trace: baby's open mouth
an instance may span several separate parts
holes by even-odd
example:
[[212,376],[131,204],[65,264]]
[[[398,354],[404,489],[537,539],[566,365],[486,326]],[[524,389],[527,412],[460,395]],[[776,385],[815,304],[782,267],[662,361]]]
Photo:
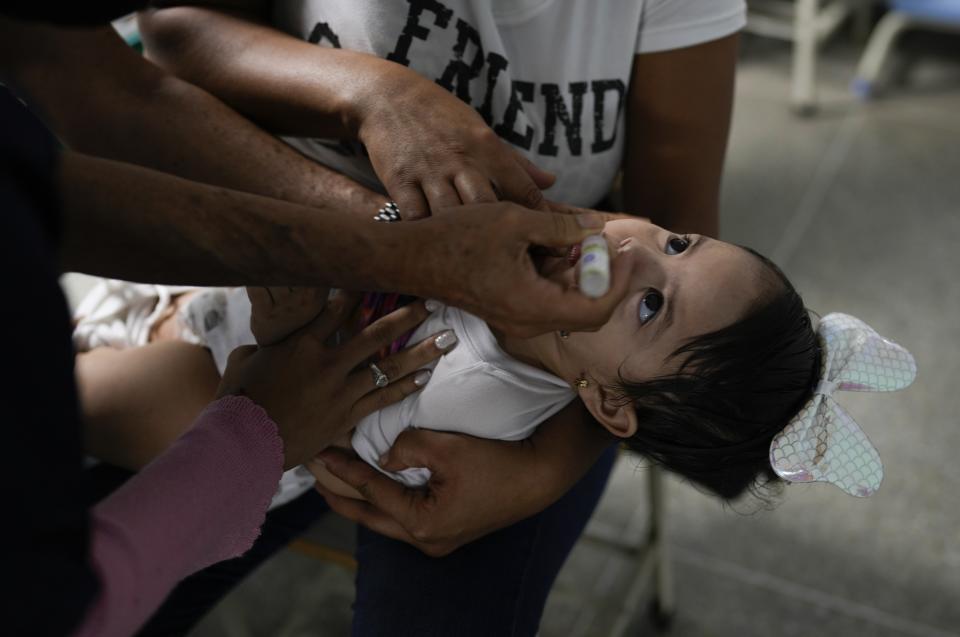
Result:
[[574,269],[581,256],[581,247],[578,243],[565,248],[547,249],[538,249],[531,254],[538,272],[545,278],[569,285],[574,282]]

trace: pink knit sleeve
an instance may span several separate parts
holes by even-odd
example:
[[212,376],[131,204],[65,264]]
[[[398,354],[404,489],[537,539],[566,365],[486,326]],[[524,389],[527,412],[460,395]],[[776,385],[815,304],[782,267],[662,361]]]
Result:
[[169,449],[91,511],[91,563],[101,579],[101,592],[77,634],[103,637],[131,634],[140,627],[181,579],[213,563],[240,555],[250,548],[259,533],[268,506],[283,471],[283,450],[277,427],[264,410],[246,397],[225,397],[209,405],[191,429],[178,439]]

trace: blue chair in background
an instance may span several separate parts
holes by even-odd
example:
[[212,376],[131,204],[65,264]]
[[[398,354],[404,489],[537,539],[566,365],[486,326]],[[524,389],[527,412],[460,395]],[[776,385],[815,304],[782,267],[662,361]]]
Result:
[[875,95],[879,85],[883,68],[889,57],[899,36],[908,29],[922,29],[938,31],[960,33],[960,0],[889,0],[890,9],[877,25],[860,60],[857,72],[851,88],[862,99],[868,99]]

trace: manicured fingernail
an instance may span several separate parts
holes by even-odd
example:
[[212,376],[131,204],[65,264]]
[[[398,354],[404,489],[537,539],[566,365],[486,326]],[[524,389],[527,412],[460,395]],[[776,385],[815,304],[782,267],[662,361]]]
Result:
[[432,373],[430,370],[420,370],[415,374],[414,379],[414,384],[419,387],[424,386],[430,380]]
[[388,460],[388,454],[383,454],[378,460],[378,464],[382,466],[386,464]]
[[600,215],[592,214],[578,214],[576,217],[579,224],[582,228],[600,228],[604,227],[605,223],[604,219]]
[[320,459],[316,457],[307,462],[307,464],[319,469],[326,469],[326,464]]
[[458,342],[458,338],[452,330],[446,330],[435,338],[434,342],[437,348],[442,350],[446,350],[451,348]]
[[439,301],[432,299],[427,299],[425,302],[425,307],[427,311],[432,313],[440,309],[441,305]]

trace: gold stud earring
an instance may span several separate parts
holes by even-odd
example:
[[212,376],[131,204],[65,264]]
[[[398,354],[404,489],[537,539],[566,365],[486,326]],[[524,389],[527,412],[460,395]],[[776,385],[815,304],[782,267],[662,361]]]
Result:
[[568,339],[570,335],[570,332],[565,330],[559,330],[558,333],[559,337],[564,340]]
[[584,378],[577,378],[575,382],[575,386],[579,389],[586,389],[589,385],[589,381]]

